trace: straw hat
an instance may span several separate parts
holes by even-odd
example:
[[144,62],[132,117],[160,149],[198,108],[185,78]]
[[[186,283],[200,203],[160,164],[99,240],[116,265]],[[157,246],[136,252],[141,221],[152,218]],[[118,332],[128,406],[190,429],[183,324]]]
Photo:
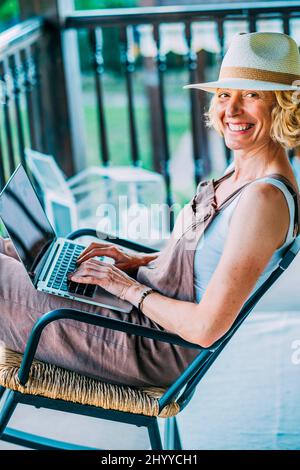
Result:
[[283,33],[271,32],[256,32],[254,33],[238,33],[234,36],[222,62],[218,80],[213,82],[199,83],[187,85],[183,88],[195,88],[210,92],[215,92],[217,88],[242,89],[265,90],[265,91],[278,90],[300,90],[300,56],[296,42],[289,36]]

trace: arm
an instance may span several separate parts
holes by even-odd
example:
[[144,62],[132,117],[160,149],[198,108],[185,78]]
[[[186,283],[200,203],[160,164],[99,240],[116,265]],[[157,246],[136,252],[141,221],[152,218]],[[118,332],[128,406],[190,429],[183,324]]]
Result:
[[[289,214],[284,195],[279,189],[265,183],[260,183],[251,186],[243,193],[232,218],[223,254],[200,303],[196,304],[171,299],[156,293],[147,296],[143,303],[143,313],[168,330],[176,333],[188,341],[208,347],[226,333],[233,323],[246,300],[251,293],[259,277],[262,273],[276,249],[282,244],[285,239],[289,222]],[[127,300],[136,305],[138,298],[138,288],[136,294],[133,288],[128,291]]]

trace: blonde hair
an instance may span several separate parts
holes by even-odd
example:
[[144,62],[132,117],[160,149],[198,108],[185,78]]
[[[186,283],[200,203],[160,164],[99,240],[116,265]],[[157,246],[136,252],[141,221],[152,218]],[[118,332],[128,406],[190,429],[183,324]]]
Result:
[[[272,124],[271,122],[270,135],[271,139],[285,148],[293,148],[300,145],[300,91],[292,91],[274,91],[275,99],[275,103],[272,109],[271,116]],[[204,113],[204,117],[205,123],[208,128],[213,128],[217,131],[219,135],[224,136],[219,126],[215,108],[216,102],[216,92],[210,102],[208,111]]]

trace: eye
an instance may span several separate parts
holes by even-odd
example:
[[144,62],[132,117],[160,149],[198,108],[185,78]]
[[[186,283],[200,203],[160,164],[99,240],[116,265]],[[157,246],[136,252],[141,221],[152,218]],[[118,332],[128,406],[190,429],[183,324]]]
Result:
[[260,96],[256,93],[254,92],[249,92],[245,95],[247,96],[251,95],[255,97],[256,97]]
[[219,94],[218,93],[218,98],[222,98],[223,96],[224,95],[229,96],[228,93],[224,92],[223,92]]

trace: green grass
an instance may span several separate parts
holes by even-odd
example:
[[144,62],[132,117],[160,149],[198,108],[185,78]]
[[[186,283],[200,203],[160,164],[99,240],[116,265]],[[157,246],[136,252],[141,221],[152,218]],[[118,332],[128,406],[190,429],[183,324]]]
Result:
[[[123,165],[130,165],[132,161],[130,147],[130,137],[128,123],[128,115],[127,108],[123,106],[107,106],[105,110],[105,115],[108,135],[109,155],[112,166]],[[139,153],[142,163],[142,167],[149,170],[153,170],[150,127],[148,110],[144,107],[138,107],[136,110],[136,119],[138,131],[138,143]],[[87,160],[89,165],[97,165],[102,162],[101,157],[101,148],[99,143],[98,130],[98,120],[95,107],[85,105],[84,112],[86,126],[87,146]],[[175,152],[182,137],[188,129],[188,116],[179,109],[172,109],[167,115],[169,134],[169,143],[171,155]],[[189,200],[189,196],[178,191],[172,187],[175,201],[183,206]]]
[[0,220],[0,237],[7,237],[7,233],[3,223],[1,219]]
[[[105,117],[107,133],[110,160],[113,165],[131,165],[130,147],[129,132],[127,114],[127,109],[123,106],[121,107],[109,107],[105,109]],[[89,165],[98,164],[101,160],[101,148],[99,140],[98,123],[97,113],[95,107],[89,106],[85,106],[84,110],[86,127],[87,143],[87,156]],[[137,109],[137,118],[142,136],[139,134],[139,145],[142,141],[141,155],[143,159],[143,167],[151,169],[151,156],[149,150],[149,145],[144,130],[144,124],[147,117],[144,109]]]
[[[130,146],[130,141],[127,109],[123,106],[119,107],[110,107],[106,108],[105,113],[108,135],[110,159],[113,165],[128,165],[131,163]],[[136,119],[138,130],[138,141],[140,153],[144,168],[152,169],[152,161],[150,137],[150,126],[148,112],[145,107],[140,107],[136,109]],[[98,123],[96,109],[91,106],[85,106],[84,112],[85,116],[87,139],[87,155],[89,164],[97,164],[101,159],[101,152],[99,147],[98,132]],[[171,153],[175,151],[181,138],[187,130],[188,123],[186,118],[180,110],[172,110],[168,116],[168,125],[170,132],[170,145]]]
[[[105,72],[102,79],[106,128],[108,133],[109,158],[112,165],[130,165],[132,162],[130,144],[129,119],[124,76],[109,72]],[[181,70],[168,70],[165,75],[165,104],[167,112],[167,121],[170,155],[172,161],[182,138],[190,128],[189,94],[182,87],[187,81],[186,72]],[[139,155],[141,159],[143,168],[153,170],[153,161],[151,139],[151,129],[149,101],[148,95],[149,91],[147,84],[149,80],[149,73],[144,70],[136,70],[132,78],[133,84],[135,119],[137,127]],[[99,141],[98,120],[96,107],[95,86],[94,77],[92,73],[82,73],[82,85],[87,143],[87,160],[89,165],[102,164],[101,146]],[[190,199],[189,195],[180,193],[177,189],[172,186],[175,201],[184,204]]]
[[[4,170],[7,177],[10,175],[9,167],[8,150],[8,145],[6,135],[6,131],[4,119],[4,115],[3,106],[0,109],[0,141],[2,145],[3,158]],[[20,160],[16,120],[15,113],[15,108],[11,101],[11,105],[9,108],[9,112],[11,128],[12,142],[14,157],[15,164],[19,164]],[[24,97],[21,98],[20,105],[21,116],[23,135],[25,147],[30,147],[30,141],[28,120],[28,116],[25,105]]]

